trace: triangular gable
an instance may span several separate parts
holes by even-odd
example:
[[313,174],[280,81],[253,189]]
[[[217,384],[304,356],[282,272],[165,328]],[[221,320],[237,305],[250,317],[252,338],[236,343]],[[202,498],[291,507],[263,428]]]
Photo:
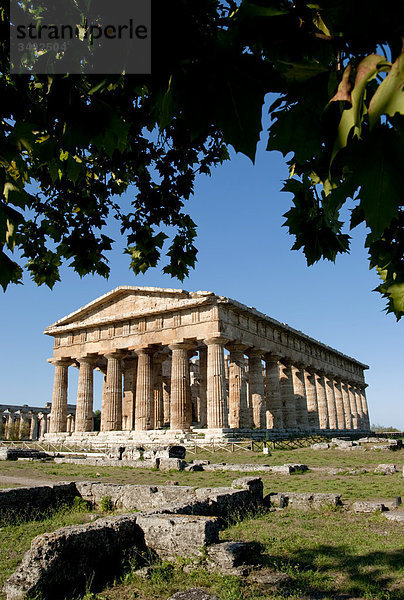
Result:
[[54,335],[58,331],[89,326],[107,322],[117,321],[128,318],[165,311],[198,304],[207,297],[213,297],[212,292],[189,292],[185,290],[164,288],[126,286],[120,286],[59,320],[45,329],[44,334]]

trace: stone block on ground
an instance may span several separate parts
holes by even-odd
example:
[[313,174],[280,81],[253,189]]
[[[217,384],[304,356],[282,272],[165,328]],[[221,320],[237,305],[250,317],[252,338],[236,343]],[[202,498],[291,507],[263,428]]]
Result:
[[311,449],[318,450],[330,449],[330,444],[325,442],[323,443],[316,443],[311,445]]
[[357,513],[373,513],[378,511],[382,512],[386,510],[386,506],[382,502],[372,501],[357,501],[352,504],[352,510]]
[[143,532],[146,545],[157,553],[161,558],[172,558],[178,556],[182,556],[186,557],[199,555],[203,547],[217,543],[219,539],[219,522],[217,518],[192,515],[154,514],[145,513],[137,515],[137,523]]
[[281,492],[283,493],[272,493],[267,495],[264,499],[264,503],[268,506],[273,506],[279,508],[284,508],[288,506],[301,509],[316,509],[330,505],[335,507],[341,505],[341,494],[313,493]]
[[392,464],[380,464],[374,469],[374,473],[386,475],[391,474],[398,472],[396,465]]
[[178,592],[171,596],[168,600],[219,600],[217,596],[212,595],[205,590],[201,588],[190,588],[190,589]]
[[258,502],[262,502],[263,498],[263,483],[260,477],[244,477],[233,480],[232,484],[232,488],[237,489],[244,489],[249,491],[254,499]]
[[394,511],[384,512],[384,517],[387,519],[391,521],[402,523],[404,524],[404,512],[399,512],[395,513]]
[[54,532],[40,535],[34,538],[20,565],[6,582],[3,588],[7,600],[22,600],[28,597],[39,596],[45,600],[65,597],[69,593],[76,594],[80,591],[84,591],[89,580],[93,578],[93,584],[100,584],[119,570],[125,551],[138,545],[140,551],[145,549],[142,532],[136,523],[136,515],[123,515],[123,516],[103,518],[89,524],[65,527]]
[[171,471],[180,471],[185,469],[186,463],[182,459],[167,457],[169,458],[162,457],[158,458],[159,462],[159,470],[164,472]]
[[200,472],[204,470],[203,465],[199,464],[190,463],[185,466],[184,470],[188,472]]
[[207,549],[207,562],[210,563],[221,572],[231,572],[236,568],[247,561],[248,555],[248,544],[244,542],[231,541],[229,542],[223,542],[209,546]]

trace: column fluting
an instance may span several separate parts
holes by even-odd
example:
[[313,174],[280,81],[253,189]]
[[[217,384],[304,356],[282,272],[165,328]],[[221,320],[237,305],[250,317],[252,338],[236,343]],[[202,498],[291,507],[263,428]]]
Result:
[[349,395],[348,385],[345,381],[341,381],[341,387],[343,403],[344,407],[345,423],[345,429],[350,430],[353,428],[351,407]]
[[50,433],[66,432],[67,428],[67,406],[68,374],[68,368],[72,361],[62,360],[55,360],[51,362],[55,367],[55,371],[53,391],[51,410],[50,428],[49,429]]
[[247,353],[249,361],[249,383],[250,405],[252,408],[253,426],[257,428],[266,428],[266,415],[265,396],[263,370],[262,359],[262,350],[254,348]]
[[207,347],[205,346],[199,348],[199,383],[200,381],[199,390],[199,416],[200,420],[199,425],[201,427],[206,427],[207,423]]
[[103,393],[104,399],[102,422],[103,431],[118,431],[122,429],[122,354],[113,352],[106,355],[107,363],[107,368],[105,384],[105,388]]
[[304,431],[308,431],[309,429],[308,411],[305,386],[304,369],[303,365],[296,365],[292,367],[292,376],[295,402],[297,427]]
[[305,369],[304,377],[305,375],[305,386],[307,403],[308,417],[310,429],[317,430],[320,428],[318,408],[316,385],[316,376],[312,366]]
[[241,428],[250,427],[250,414],[247,403],[247,390],[245,374],[244,352],[245,346],[238,344],[232,344],[229,348],[230,352],[229,373],[229,398],[228,402],[229,410],[228,423],[230,428]]
[[138,357],[136,388],[135,424],[135,431],[143,431],[153,429],[153,405],[154,401],[152,363],[152,350],[147,348],[143,348],[135,351]]
[[165,357],[162,355],[154,355],[153,360],[153,384],[154,406],[154,429],[162,428],[164,425],[164,413],[163,390],[163,385],[162,364]]
[[137,366],[138,362],[138,356],[129,356],[124,360],[123,371],[123,392],[122,415],[122,429],[130,431],[135,429],[135,415],[136,393]]
[[213,337],[205,341],[207,348],[207,424],[208,428],[226,428],[228,424],[227,413],[227,402],[225,373],[224,356],[224,345],[228,341],[220,337]]
[[343,398],[342,389],[342,383],[340,378],[334,378],[334,391],[336,411],[337,421],[337,427],[340,431],[345,429],[345,414]]
[[293,386],[292,372],[291,365],[291,361],[287,359],[282,359],[282,363],[280,367],[280,387],[283,410],[283,421],[285,429],[297,429],[296,416],[296,410]]
[[83,358],[78,359],[79,365],[79,374],[77,398],[76,410],[75,427],[75,432],[87,432],[93,430],[93,372],[95,361],[93,358],[81,357]]
[[266,367],[265,372],[266,422],[267,429],[272,429],[279,430],[284,428],[281,394],[279,379],[279,364],[280,356],[271,353],[265,355],[264,358]]
[[316,388],[318,408],[319,421],[320,429],[328,429],[329,427],[328,410],[326,392],[326,385],[325,378],[323,372],[316,372]]
[[189,348],[189,344],[180,342],[168,346],[172,353],[171,372],[170,420],[170,428],[174,430],[190,430],[192,422],[192,411],[190,389]]

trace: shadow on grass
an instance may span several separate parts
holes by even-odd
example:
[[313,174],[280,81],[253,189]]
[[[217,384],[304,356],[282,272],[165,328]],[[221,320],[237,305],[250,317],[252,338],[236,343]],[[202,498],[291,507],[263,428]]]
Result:
[[288,574],[290,579],[279,586],[278,591],[285,597],[292,596],[296,598],[296,594],[308,595],[312,598],[330,598],[337,599],[364,598],[368,600],[404,600],[404,583],[393,573],[404,566],[404,548],[386,551],[377,551],[359,554],[352,549],[348,545],[338,546],[323,544],[311,549],[300,549],[289,550],[287,557],[271,552],[271,545],[257,542],[249,542],[249,560],[253,565],[274,569]]

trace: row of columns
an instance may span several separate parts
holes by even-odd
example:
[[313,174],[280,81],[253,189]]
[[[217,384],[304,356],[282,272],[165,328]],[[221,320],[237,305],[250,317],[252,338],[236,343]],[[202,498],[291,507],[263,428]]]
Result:
[[[204,340],[204,346],[199,348],[199,414],[200,426],[206,426],[210,429],[223,428],[262,428],[280,430],[334,430],[369,429],[369,419],[364,384],[349,382],[301,364],[293,364],[289,359],[234,343],[218,336]],[[165,423],[167,390],[163,386],[162,363],[168,356],[151,348],[141,348],[132,353],[114,352],[105,355],[107,363],[104,375],[101,416],[101,431],[108,431],[126,429],[142,431],[163,427]],[[170,427],[174,430],[189,430],[192,423],[192,411],[190,381],[190,357],[196,353],[192,344],[182,342],[168,345],[171,355],[171,372],[169,388]],[[93,372],[98,357],[85,357],[78,360],[80,370],[77,399],[75,431],[91,431],[93,427]],[[56,360],[50,431],[54,433],[67,431],[67,390],[68,368],[72,361]],[[225,346],[230,351],[227,382],[225,364]],[[245,352],[248,356],[248,376],[245,367]]]
[[[0,438],[7,439],[37,439],[42,436],[48,431],[50,422],[50,414],[45,413],[23,412],[18,411],[14,412],[7,411],[0,411]],[[67,430],[74,431],[74,419],[73,415],[69,415]]]

